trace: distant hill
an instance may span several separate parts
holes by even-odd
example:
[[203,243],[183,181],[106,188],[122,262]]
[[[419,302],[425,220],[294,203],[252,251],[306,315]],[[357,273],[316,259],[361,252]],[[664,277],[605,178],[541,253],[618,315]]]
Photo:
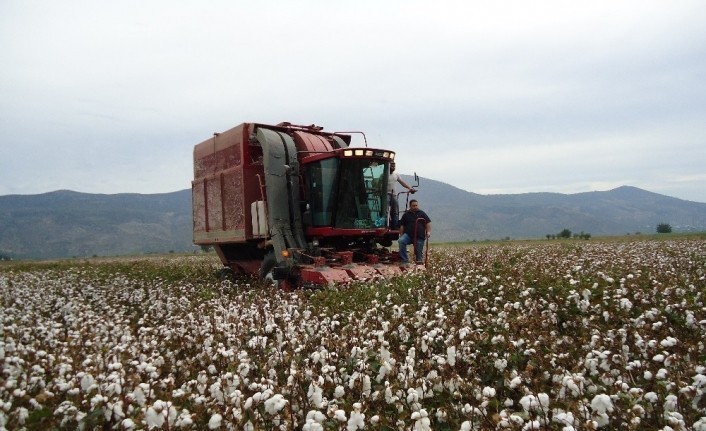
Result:
[[[414,196],[433,221],[433,240],[439,242],[483,240],[541,238],[568,228],[574,233],[585,232],[594,236],[654,233],[658,223],[669,223],[675,232],[706,231],[706,203],[690,202],[627,186],[611,190],[571,194],[547,193],[532,193],[508,195],[482,195],[465,191],[441,182],[422,178],[418,192]],[[187,189],[171,193],[157,194],[89,194],[63,190],[37,195],[0,195],[0,256],[37,259],[193,251],[197,248],[192,244],[191,191]],[[401,207],[407,199],[401,196]],[[409,183],[412,178],[402,175]]]
[[17,258],[50,258],[119,255],[194,250],[191,240],[191,190],[160,194],[116,194],[112,195],[90,194],[62,190],[38,195],[14,195],[0,196],[0,254]]
[[[687,201],[647,191],[634,187],[624,186],[608,191],[597,191],[572,194],[548,193],[533,193],[498,195],[482,195],[468,192],[438,181],[422,179],[419,192],[414,195],[420,202],[420,206],[428,212],[434,223],[434,236],[437,241],[461,241],[510,238],[515,239],[542,238],[549,234],[555,234],[565,228],[575,233],[585,232],[595,236],[655,233],[658,223],[669,223],[675,232],[695,232],[706,231],[706,203]],[[412,178],[403,176],[407,182]]]

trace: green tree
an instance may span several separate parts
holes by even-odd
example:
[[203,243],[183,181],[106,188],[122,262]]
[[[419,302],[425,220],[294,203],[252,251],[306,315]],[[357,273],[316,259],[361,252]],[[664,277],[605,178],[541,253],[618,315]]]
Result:
[[557,235],[558,238],[567,238],[565,239],[571,238],[572,234],[571,230],[565,228],[559,233]]
[[656,232],[659,233],[670,233],[672,232],[672,228],[670,224],[666,223],[660,223],[657,225]]

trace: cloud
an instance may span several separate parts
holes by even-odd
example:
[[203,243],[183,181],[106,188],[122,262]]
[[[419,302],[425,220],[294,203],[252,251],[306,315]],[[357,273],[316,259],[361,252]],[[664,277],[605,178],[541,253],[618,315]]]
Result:
[[[58,188],[107,193],[173,191],[190,186],[192,145],[243,122],[320,124],[328,130],[364,130],[372,145],[397,150],[400,171],[418,173],[474,192],[581,191],[594,187],[629,184],[706,203],[703,177],[706,98],[706,37],[701,24],[706,8],[701,2],[630,1],[577,4],[555,1],[524,2],[408,1],[338,3],[312,0],[288,4],[242,0],[201,4],[177,1],[100,3],[72,0],[62,2],[9,0],[0,9],[0,79],[0,145],[5,156],[0,162],[0,194],[45,192]],[[692,182],[674,180],[692,177]]]

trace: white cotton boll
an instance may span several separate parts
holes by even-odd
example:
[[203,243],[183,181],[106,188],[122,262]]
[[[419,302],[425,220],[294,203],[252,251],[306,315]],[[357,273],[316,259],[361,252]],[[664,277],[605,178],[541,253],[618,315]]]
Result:
[[359,429],[365,429],[365,422],[364,424],[365,415],[358,411],[354,411],[350,413],[350,417],[347,423],[347,428],[346,426],[347,431],[355,431]]
[[326,420],[326,416],[321,412],[317,410],[312,410],[307,413],[306,420],[308,421],[312,421],[321,424]]
[[209,429],[214,430],[220,428],[222,424],[222,417],[220,414],[216,413],[217,414],[213,414],[209,420],[208,425]]
[[696,325],[696,320],[692,311],[688,310],[686,312],[686,319],[685,317],[686,326],[690,328],[694,328]]
[[116,419],[120,420],[125,417],[125,414],[122,408],[122,402],[119,402],[113,405],[109,404],[108,405],[108,409],[106,409],[106,420],[110,420],[113,415]]
[[334,419],[338,420],[340,422],[346,422],[348,419],[344,410],[339,409],[335,411],[334,415]]
[[693,424],[692,429],[695,431],[706,431],[706,417],[701,417],[698,421]]
[[539,401],[536,396],[532,395],[528,395],[523,397],[520,399],[520,404],[524,410],[525,412],[529,412],[539,407]]
[[540,405],[544,408],[548,408],[550,400],[548,395],[545,393],[539,393],[537,396]]
[[119,382],[112,382],[106,387],[105,391],[108,396],[112,396],[114,394],[121,394],[122,392],[122,387]]
[[205,385],[208,381],[208,377],[205,371],[204,373],[203,371],[199,373],[196,379],[197,383],[199,384],[203,384]]
[[322,425],[312,419],[307,419],[306,423],[302,426],[302,431],[324,431],[324,429]]
[[620,307],[621,308],[625,310],[631,310],[633,306],[632,302],[629,299],[625,298],[621,298],[619,303]]
[[656,354],[652,359],[653,361],[658,362],[664,362],[665,358],[666,357],[662,354]]
[[419,394],[414,388],[410,388],[407,390],[407,394],[408,394],[406,399],[408,404],[416,403],[419,399]]
[[666,348],[675,346],[678,342],[678,340],[672,337],[668,337],[663,340],[660,343],[661,346]]
[[541,428],[541,424],[539,420],[533,420],[529,421],[524,425],[522,429],[523,431],[532,430],[540,430]]
[[383,361],[379,369],[377,378],[376,379],[377,382],[380,383],[392,369],[392,367],[387,361]]
[[[563,411],[559,412],[555,412],[553,416],[552,421],[566,426],[570,426],[570,424],[574,423],[575,419],[574,415],[570,412],[566,412]],[[567,428],[562,428],[565,429]]]
[[339,385],[337,385],[334,391],[334,397],[338,399],[342,398],[345,394],[345,390],[343,386]]
[[392,404],[396,402],[398,399],[398,397],[394,396],[390,387],[388,382],[386,382],[386,387],[384,392],[384,396],[385,400],[388,404]]
[[364,374],[363,379],[363,383],[362,387],[363,395],[369,397],[371,393],[372,387],[370,376]]
[[271,415],[275,415],[279,413],[283,409],[287,402],[281,394],[276,394],[264,402],[266,412]]
[[653,376],[653,374],[649,371],[646,370],[643,374],[644,379],[647,380],[652,380]]
[[87,373],[82,376],[81,381],[81,388],[84,392],[88,392],[95,387],[96,387],[95,382],[94,378],[89,374]]
[[160,428],[163,426],[165,419],[161,413],[156,411],[154,407],[149,407],[145,413],[144,418],[145,423],[148,429],[156,428]]
[[26,421],[26,420],[29,416],[29,412],[27,408],[21,407],[20,406],[17,413],[17,417],[19,424],[24,425]]
[[510,380],[510,381],[508,386],[512,389],[514,389],[519,386],[522,382],[522,380],[520,376],[517,376]]
[[356,370],[349,378],[349,380],[348,385],[350,389],[354,389],[356,384],[356,382],[360,376],[360,375]]
[[692,378],[693,382],[693,386],[697,388],[706,388],[706,375],[701,374],[697,374]]
[[662,380],[666,379],[668,373],[666,369],[662,368],[660,369],[659,369],[656,375],[657,379]]
[[496,391],[494,388],[490,387],[484,387],[482,391],[482,393],[483,397],[487,398],[491,398],[495,397],[496,393]]
[[143,407],[146,401],[146,398],[144,393],[140,386],[136,387],[134,391],[132,392],[131,397],[140,407]]
[[677,410],[678,400],[676,396],[672,394],[668,395],[667,394],[664,404],[664,408],[665,412],[674,412]]
[[193,420],[191,417],[191,415],[188,410],[182,410],[176,422],[176,426],[180,428],[190,428],[193,424]]
[[502,358],[498,359],[496,359],[494,363],[495,368],[499,371],[504,371],[507,366],[507,360]]
[[323,401],[323,392],[322,388],[318,386],[314,381],[309,386],[307,396],[308,399],[315,408],[321,408]]
[[598,394],[592,399],[591,404],[591,408],[594,412],[599,413],[613,412],[613,406],[611,398],[606,394]]
[[659,397],[656,393],[652,392],[647,392],[649,393],[646,393],[644,398],[648,401],[653,404],[659,401]]
[[106,398],[105,398],[101,395],[95,395],[95,396],[91,398],[90,402],[91,406],[91,408],[93,411],[96,407],[108,399]]
[[416,420],[414,426],[413,431],[431,431],[430,422],[427,411],[424,409],[422,409],[418,412],[414,412],[411,417],[412,420]]
[[215,382],[209,387],[209,391],[212,398],[220,403],[226,402],[225,401],[225,396],[223,392],[219,382]]
[[127,418],[128,419],[124,419],[121,423],[121,428],[125,430],[133,430],[136,426],[135,422],[131,419]]
[[448,418],[448,415],[445,409],[443,408],[439,408],[436,413],[436,417],[438,422],[444,423],[447,422]]
[[449,346],[447,349],[447,362],[451,367],[455,366],[456,351],[456,347],[454,346]]

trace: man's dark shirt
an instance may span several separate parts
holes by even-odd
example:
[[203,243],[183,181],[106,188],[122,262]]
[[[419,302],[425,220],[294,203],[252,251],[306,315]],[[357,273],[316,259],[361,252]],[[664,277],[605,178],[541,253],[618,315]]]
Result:
[[426,235],[425,224],[431,222],[431,220],[423,210],[419,210],[415,213],[410,211],[406,211],[403,215],[400,221],[401,224],[404,228],[404,233],[407,233],[411,238],[414,235],[415,223],[420,217],[424,220],[419,220],[417,228],[417,239],[425,239]]

